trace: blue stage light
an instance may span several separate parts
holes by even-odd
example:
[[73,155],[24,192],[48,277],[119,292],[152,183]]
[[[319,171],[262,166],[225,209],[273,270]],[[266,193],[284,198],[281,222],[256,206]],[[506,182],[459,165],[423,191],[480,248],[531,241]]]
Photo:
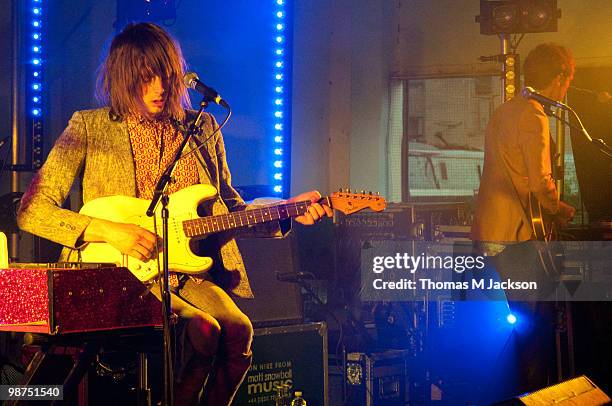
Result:
[[44,111],[42,107],[43,103],[42,80],[44,65],[45,63],[43,55],[44,45],[42,44],[43,36],[41,30],[43,23],[43,15],[42,0],[29,0],[30,19],[27,27],[29,30],[23,34],[30,36],[29,45],[29,55],[25,57],[31,62],[26,67],[26,78],[28,78],[26,85],[26,111],[30,113],[26,131],[33,134],[32,141],[32,168],[37,169],[42,165],[43,157],[43,119]]
[[514,325],[517,321],[517,317],[513,314],[511,313],[507,315],[506,319],[509,324]]
[[285,115],[282,107],[284,104],[284,89],[281,85],[284,78],[283,72],[286,60],[284,58],[287,38],[283,34],[288,27],[286,20],[278,21],[286,17],[285,0],[275,0],[277,5],[274,10],[274,14],[276,18],[274,21],[275,35],[272,36],[274,40],[273,44],[272,53],[276,56],[273,61],[274,67],[273,75],[276,82],[274,86],[274,91],[272,99],[274,106],[273,114],[276,120],[272,124],[274,131],[273,167],[278,169],[274,171],[272,183],[273,191],[277,194],[288,193],[288,185],[284,188],[283,178],[289,178],[283,174],[288,169],[277,170],[283,168],[284,142]]

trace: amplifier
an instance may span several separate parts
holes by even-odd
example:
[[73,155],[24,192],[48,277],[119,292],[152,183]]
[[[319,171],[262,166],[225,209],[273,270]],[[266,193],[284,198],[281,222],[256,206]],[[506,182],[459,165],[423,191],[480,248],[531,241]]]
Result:
[[430,202],[426,203],[416,202],[412,203],[390,203],[383,212],[374,212],[366,210],[347,216],[339,214],[337,222],[340,235],[364,240],[369,239],[395,239],[436,240],[436,226],[440,225],[453,226],[469,226],[471,219],[469,203],[463,202]]
[[425,203],[413,203],[415,214],[415,221],[425,225],[424,236],[427,241],[436,240],[436,226],[442,225],[449,226],[467,226],[471,224],[471,212],[470,205],[466,202],[429,202]]
[[0,269],[0,330],[54,334],[161,325],[161,304],[155,296],[147,291],[145,286],[125,268],[114,267],[93,269]]
[[299,265],[295,253],[296,249],[295,232],[291,232],[287,237],[281,239],[267,238],[260,238],[238,239],[238,245],[248,273],[251,286],[255,297],[251,299],[233,298],[237,305],[249,318],[256,327],[289,324],[303,322],[302,311],[302,301],[299,284],[279,281],[276,277],[277,273],[289,273],[299,271]]
[[338,237],[342,238],[346,237],[363,240],[370,239],[405,239],[410,238],[417,239],[421,237],[422,231],[415,223],[414,207],[410,204],[396,204],[389,204],[385,210],[380,212],[375,212],[368,210],[364,210],[349,216],[337,214]]
[[411,203],[396,203],[388,204],[387,209],[381,212],[371,212],[366,210],[347,216],[338,215],[335,230],[335,284],[334,288],[341,292],[343,298],[351,298],[362,289],[360,278],[361,262],[361,251],[381,240],[406,242],[406,246],[413,245],[412,252],[416,245],[415,241],[438,241],[453,242],[465,239],[469,232],[470,212],[469,205],[465,202],[447,202],[429,203],[415,202]]

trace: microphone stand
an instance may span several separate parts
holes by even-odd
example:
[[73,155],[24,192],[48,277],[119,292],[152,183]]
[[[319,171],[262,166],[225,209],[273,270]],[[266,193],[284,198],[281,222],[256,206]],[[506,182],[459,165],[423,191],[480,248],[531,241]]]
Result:
[[203,111],[208,105],[208,101],[204,98],[200,103],[200,107],[196,118],[191,124],[185,134],[182,142],[177,150],[173,160],[168,166],[160,178],[155,188],[153,197],[145,215],[149,217],[153,217],[160,200],[162,204],[161,213],[162,225],[163,250],[162,277],[160,280],[162,293],[163,339],[164,381],[164,404],[167,406],[173,406],[173,375],[172,344],[171,339],[173,335],[173,326],[170,325],[169,319],[171,312],[171,294],[169,284],[169,237],[168,228],[169,212],[168,208],[169,198],[167,189],[172,180],[172,174],[180,158],[185,147],[194,134],[199,130],[201,123],[200,123]]
[[593,139],[588,132],[584,126],[576,112],[570,107],[564,104],[562,108],[563,108],[570,112],[577,121],[578,125],[573,124],[569,120],[565,120],[563,117],[556,114],[551,111],[549,115],[553,116],[559,121],[580,132],[586,139],[589,143],[595,147],[602,153],[609,158],[612,158],[612,147],[608,146],[603,139]]

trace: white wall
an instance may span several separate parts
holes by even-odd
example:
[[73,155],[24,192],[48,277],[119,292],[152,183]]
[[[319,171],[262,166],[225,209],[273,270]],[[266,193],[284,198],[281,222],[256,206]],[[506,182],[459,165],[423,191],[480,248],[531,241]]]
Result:
[[355,188],[379,191],[384,187],[384,139],[380,137],[381,133],[386,133],[388,80],[392,38],[388,34],[391,29],[389,23],[395,4],[390,1],[323,0],[311,2],[296,2],[294,12],[294,37],[292,187],[293,192],[316,188],[325,192],[348,186]]

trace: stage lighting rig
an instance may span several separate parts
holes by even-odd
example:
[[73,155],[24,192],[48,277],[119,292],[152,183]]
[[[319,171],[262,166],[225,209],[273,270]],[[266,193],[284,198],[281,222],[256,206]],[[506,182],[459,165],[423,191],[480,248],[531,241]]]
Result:
[[557,0],[480,0],[480,15],[476,17],[476,22],[480,23],[480,32],[485,35],[508,34],[516,34],[546,32],[555,32],[558,30],[557,25],[558,20],[561,16],[561,10],[557,8]]

